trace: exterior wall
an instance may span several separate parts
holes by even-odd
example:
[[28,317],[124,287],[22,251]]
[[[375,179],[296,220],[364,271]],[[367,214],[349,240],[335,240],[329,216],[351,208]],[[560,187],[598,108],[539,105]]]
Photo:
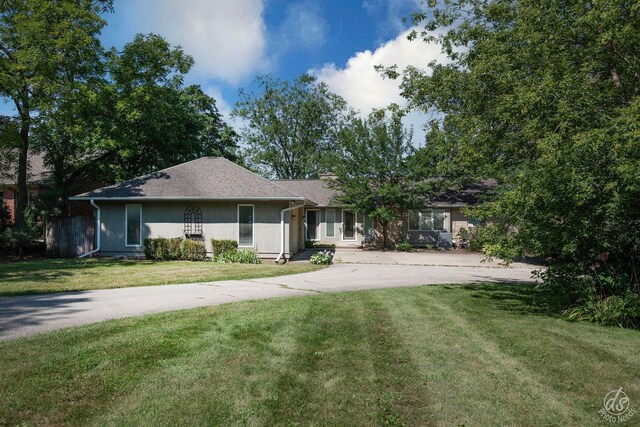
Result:
[[460,208],[452,208],[450,216],[451,216],[451,229],[453,233],[454,239],[457,243],[459,240],[458,235],[459,229],[464,228],[469,229],[468,218],[462,213]]
[[[208,252],[212,251],[210,239],[221,239],[238,240],[237,208],[239,204],[254,204],[254,247],[261,256],[275,258],[280,251],[281,242],[280,231],[280,210],[290,205],[287,201],[270,202],[260,201],[240,201],[212,201],[132,202],[128,204],[140,204],[142,208],[142,241],[146,238],[167,238],[184,237],[184,211],[191,206],[197,206],[202,212],[202,228],[203,236]],[[118,255],[144,256],[144,246],[129,247],[125,245],[125,202],[99,201],[95,203],[101,208],[101,254],[109,256]],[[297,250],[296,245],[292,245],[290,233],[292,215],[289,211],[285,216],[285,256],[289,256]]]
[[11,187],[1,187],[2,193],[2,202],[7,206],[10,217],[10,221],[13,223],[15,220],[15,212],[16,194],[16,190]]
[[[10,221],[13,223],[15,220],[15,210],[17,199],[17,186],[9,185],[4,186],[0,185],[0,190],[2,193],[2,201],[8,208],[10,216]],[[42,192],[42,188],[36,185],[29,184],[28,189],[28,204],[30,204],[32,197],[36,196]]]
[[[323,244],[334,244],[338,247],[357,247],[362,246],[364,238],[364,215],[360,214],[361,213],[356,214],[356,225],[355,240],[344,240],[342,235],[343,233],[343,224],[342,220],[343,216],[342,211],[351,209],[331,208],[321,208],[309,207],[305,209],[305,213],[310,210],[317,210],[320,216],[319,221],[320,221],[319,234],[317,242]],[[326,234],[327,230],[326,213],[327,209],[335,209],[335,216],[334,237],[327,237]],[[306,238],[306,216],[304,216],[303,221],[304,225],[303,230],[303,238]]]
[[[388,227],[388,243],[391,245],[403,241],[408,241],[414,246],[436,246],[438,242],[439,231],[421,231],[409,230],[408,225],[408,213],[403,213],[398,220],[391,222]],[[461,228],[469,228],[467,217],[461,212],[461,208],[456,207],[444,208],[447,215],[445,222],[448,232],[451,233],[454,243],[458,243],[457,234]],[[383,234],[382,227],[376,223],[375,226],[374,237],[370,244],[372,246],[382,247],[383,243]]]

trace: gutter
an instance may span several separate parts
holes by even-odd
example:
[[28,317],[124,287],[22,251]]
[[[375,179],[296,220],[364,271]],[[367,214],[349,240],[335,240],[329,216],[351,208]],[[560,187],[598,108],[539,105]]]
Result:
[[284,217],[286,212],[299,208],[304,206],[304,202],[303,204],[296,204],[287,208],[282,209],[280,213],[281,235],[281,249],[279,254],[275,261],[277,264],[284,254],[285,250],[285,224]]
[[96,245],[95,249],[85,254],[79,256],[78,258],[84,258],[94,254],[100,251],[101,241],[101,226],[100,207],[96,205],[93,199],[90,199],[90,203],[96,210],[96,226],[95,231],[96,241]]

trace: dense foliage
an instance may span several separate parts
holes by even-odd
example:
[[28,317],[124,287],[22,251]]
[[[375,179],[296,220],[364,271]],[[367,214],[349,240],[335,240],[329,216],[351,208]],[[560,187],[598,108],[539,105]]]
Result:
[[68,93],[94,76],[100,63],[101,49],[98,36],[105,23],[100,14],[111,10],[111,0],[85,0],[63,1],[37,0],[5,0],[0,3],[0,97],[14,105],[18,114],[15,119],[16,143],[12,147],[17,152],[18,175],[18,196],[16,202],[16,224],[22,227],[24,220],[24,211],[27,205],[27,161],[30,148],[32,128],[40,122],[42,112],[55,109],[58,101]]
[[[448,0],[430,3],[428,9],[414,15],[414,23],[424,25],[424,30],[411,35],[440,43],[450,62],[434,64],[429,72],[411,68],[404,71],[402,89],[414,107],[440,113],[441,119],[432,121],[426,148],[419,155],[440,174],[461,179],[498,178],[504,185],[496,200],[473,213],[476,218],[498,220],[483,247],[488,254],[510,259],[526,253],[549,256],[550,270],[544,275],[545,283],[566,294],[568,304],[583,304],[594,299],[604,300],[613,295],[639,294],[637,270],[640,262],[640,28],[640,9],[637,2],[608,0],[597,2],[546,0]],[[398,75],[395,69],[387,69],[387,75]]]
[[215,256],[229,251],[238,250],[238,242],[235,240],[223,240],[211,239],[212,250],[212,254]]
[[233,114],[246,122],[241,132],[242,140],[247,147],[245,155],[249,165],[267,176],[284,179],[316,178],[321,170],[321,165],[325,154],[332,149],[338,132],[350,115],[345,100],[330,91],[325,83],[318,83],[313,76],[303,75],[291,82],[278,80],[268,76],[258,77],[255,83],[258,89],[254,91],[241,90]]
[[336,149],[329,158],[332,158],[327,167],[335,176],[328,184],[341,191],[335,202],[351,206],[355,210],[366,215],[379,223],[383,231],[383,247],[388,246],[388,225],[401,215],[404,210],[420,205],[424,197],[429,194],[427,183],[418,186],[415,174],[408,162],[414,151],[412,144],[412,131],[403,127],[402,120],[405,112],[396,105],[391,105],[387,110],[373,110],[366,119],[355,118],[338,134],[338,143]]
[[23,226],[26,204],[27,156],[35,151],[44,153],[46,165],[51,172],[49,191],[42,196],[41,215],[66,213],[68,196],[100,186],[128,179],[205,155],[216,155],[236,159],[236,134],[222,119],[213,98],[205,94],[199,86],[183,86],[184,77],[193,64],[193,59],[179,48],[173,47],[161,37],[153,34],[137,35],[119,51],[104,49],[98,37],[106,22],[103,16],[111,10],[111,0],[83,0],[61,1],[37,0],[8,0],[0,2],[0,97],[12,101],[17,111],[17,117],[0,119],[0,151],[9,154],[18,165],[18,193],[16,223]]
[[205,245],[203,241],[199,241],[183,238],[146,238],[144,241],[144,251],[146,259],[157,260],[178,260],[205,261],[207,253]]
[[261,264],[262,262],[256,250],[252,248],[245,248],[241,249],[232,249],[219,253],[212,255],[212,262],[227,263],[254,264]]

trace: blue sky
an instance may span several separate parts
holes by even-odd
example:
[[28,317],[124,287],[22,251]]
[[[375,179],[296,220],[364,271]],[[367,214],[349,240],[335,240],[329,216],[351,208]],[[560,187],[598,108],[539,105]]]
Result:
[[[402,104],[397,81],[383,80],[372,68],[378,64],[397,64],[402,68],[409,64],[425,67],[432,59],[441,59],[439,48],[405,40],[409,26],[401,20],[418,8],[420,0],[123,0],[114,0],[114,13],[104,15],[108,23],[101,36],[104,46],[120,48],[137,34],[153,32],[161,35],[173,45],[179,45],[195,59],[195,66],[187,77],[187,84],[200,84],[206,92],[215,98],[221,111],[227,118],[237,98],[237,89],[250,86],[257,74],[269,73],[280,79],[292,79],[306,72],[313,74],[365,115],[373,107],[384,107],[393,101]],[[420,143],[423,137],[419,127],[426,122],[425,116],[415,113],[407,118],[407,125],[413,125],[416,133],[413,141]],[[242,123],[233,123],[238,128]]]

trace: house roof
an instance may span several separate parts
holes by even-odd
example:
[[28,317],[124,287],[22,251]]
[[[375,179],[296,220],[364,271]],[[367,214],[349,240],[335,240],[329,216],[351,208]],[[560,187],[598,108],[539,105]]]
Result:
[[[44,155],[40,153],[30,153],[28,158],[27,181],[30,184],[41,184],[45,179],[49,171],[44,164]],[[18,156],[17,150],[12,150],[7,152],[3,152],[2,155],[10,159],[9,168],[4,171],[0,171],[0,185],[9,186],[13,186],[17,184]]]
[[76,200],[86,200],[93,199],[100,200],[171,199],[175,200],[182,199],[220,200],[228,199],[267,200],[305,200],[302,196],[295,194],[276,184],[222,157],[203,157],[121,183],[105,187],[75,196],[69,199]]
[[328,185],[327,180],[321,179],[303,179],[299,180],[294,179],[290,180],[273,180],[277,185],[295,194],[301,195],[307,200],[318,206],[332,206],[331,200],[336,196],[340,194],[338,190],[330,188]]

